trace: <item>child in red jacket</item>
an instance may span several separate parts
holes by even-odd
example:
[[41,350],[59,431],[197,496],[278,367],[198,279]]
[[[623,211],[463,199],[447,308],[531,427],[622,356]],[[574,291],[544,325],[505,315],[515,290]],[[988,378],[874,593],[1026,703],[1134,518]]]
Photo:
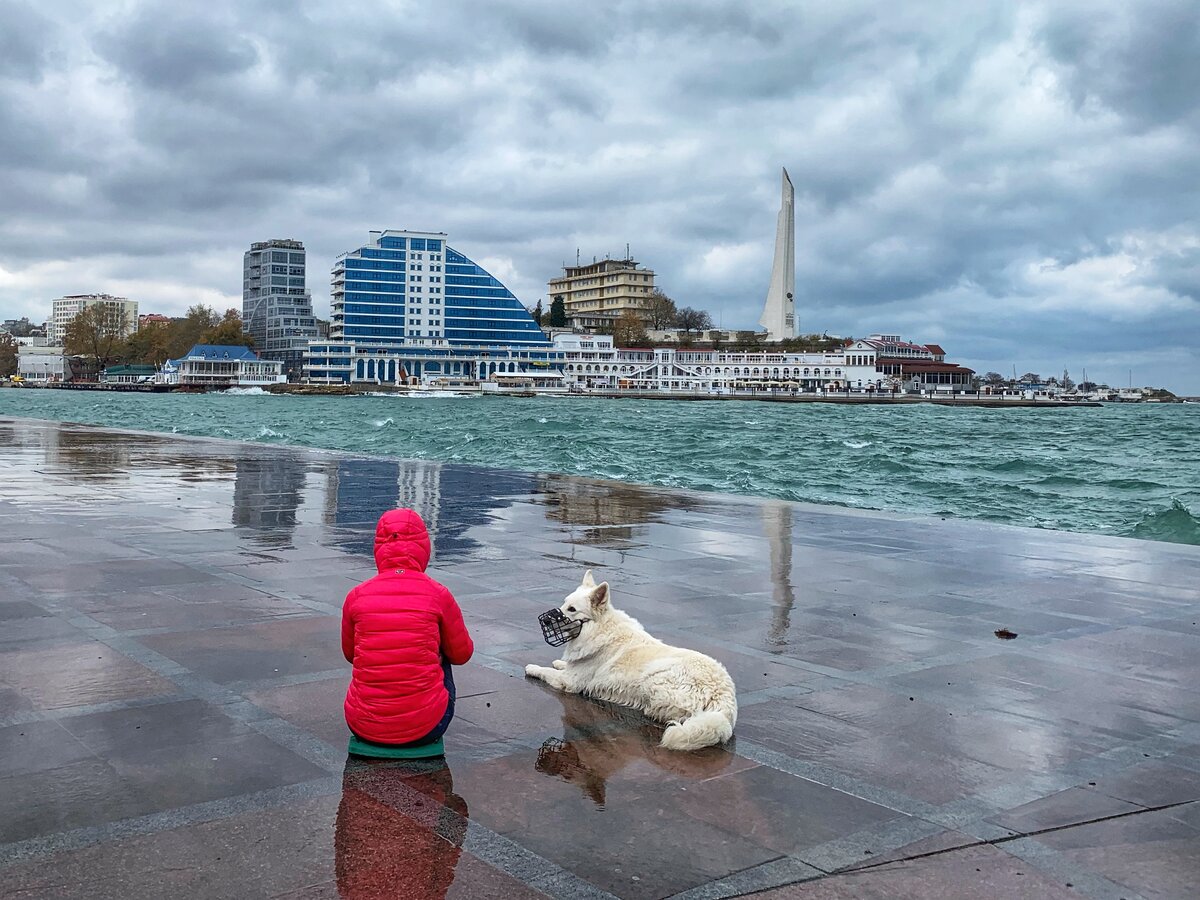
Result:
[[342,645],[344,655],[354,668],[345,703],[345,715],[349,728],[362,741],[391,746],[419,746],[439,740],[453,718],[455,689],[450,666],[467,664],[474,650],[459,607],[449,590],[425,574],[432,550],[426,526],[418,514],[406,508],[385,512],[377,525],[374,552],[379,574],[351,590],[343,604]]

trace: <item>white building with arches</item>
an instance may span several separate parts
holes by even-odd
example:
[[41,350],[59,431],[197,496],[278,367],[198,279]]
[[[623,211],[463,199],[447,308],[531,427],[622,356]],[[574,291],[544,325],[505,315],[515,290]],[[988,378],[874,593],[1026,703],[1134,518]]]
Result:
[[774,351],[738,352],[680,348],[621,349],[614,346],[611,336],[563,334],[554,337],[554,348],[562,353],[563,371],[569,383],[597,390],[644,390],[716,392],[767,390],[791,390],[796,392],[923,390],[961,391],[970,386],[973,371],[945,361],[941,347],[903,342],[898,336],[876,334],[835,351],[809,353]]

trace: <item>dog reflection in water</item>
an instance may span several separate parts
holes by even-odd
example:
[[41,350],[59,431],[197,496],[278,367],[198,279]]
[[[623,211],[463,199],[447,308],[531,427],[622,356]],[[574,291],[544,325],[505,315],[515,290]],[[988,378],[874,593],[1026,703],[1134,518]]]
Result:
[[705,779],[715,776],[728,767],[736,757],[729,749],[714,747],[683,754],[661,747],[662,726],[649,722],[637,713],[619,706],[574,695],[555,692],[562,705],[563,738],[549,738],[540,748],[535,765],[537,771],[575,785],[599,808],[605,808],[608,780],[615,778],[632,782],[662,783],[664,775],[687,779]]

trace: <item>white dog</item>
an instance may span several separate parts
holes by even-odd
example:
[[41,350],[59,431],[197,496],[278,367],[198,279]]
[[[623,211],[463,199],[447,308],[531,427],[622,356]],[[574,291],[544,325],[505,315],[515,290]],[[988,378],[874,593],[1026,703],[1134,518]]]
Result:
[[698,652],[668,645],[650,636],[634,618],[612,607],[608,583],[596,584],[589,569],[580,587],[567,596],[560,609],[568,619],[582,623],[579,635],[565,645],[562,659],[553,661],[553,668],[527,664],[526,675],[541,679],[556,689],[585,695],[636,708],[648,716],[667,725],[660,744],[666,749],[693,750],[722,743],[731,738],[737,715],[736,688],[726,669],[718,661]]

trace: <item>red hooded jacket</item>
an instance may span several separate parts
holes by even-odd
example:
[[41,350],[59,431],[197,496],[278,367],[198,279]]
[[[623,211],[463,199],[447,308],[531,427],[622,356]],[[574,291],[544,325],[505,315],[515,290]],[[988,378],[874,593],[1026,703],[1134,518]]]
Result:
[[449,699],[441,666],[443,657],[453,665],[464,665],[473,654],[473,644],[456,601],[448,589],[424,574],[432,552],[428,532],[419,515],[408,508],[385,512],[377,526],[374,552],[379,574],[351,590],[344,602],[342,618],[342,650],[354,669],[345,702],[345,717],[351,730],[365,740],[396,745],[420,739],[436,726],[446,711]]

